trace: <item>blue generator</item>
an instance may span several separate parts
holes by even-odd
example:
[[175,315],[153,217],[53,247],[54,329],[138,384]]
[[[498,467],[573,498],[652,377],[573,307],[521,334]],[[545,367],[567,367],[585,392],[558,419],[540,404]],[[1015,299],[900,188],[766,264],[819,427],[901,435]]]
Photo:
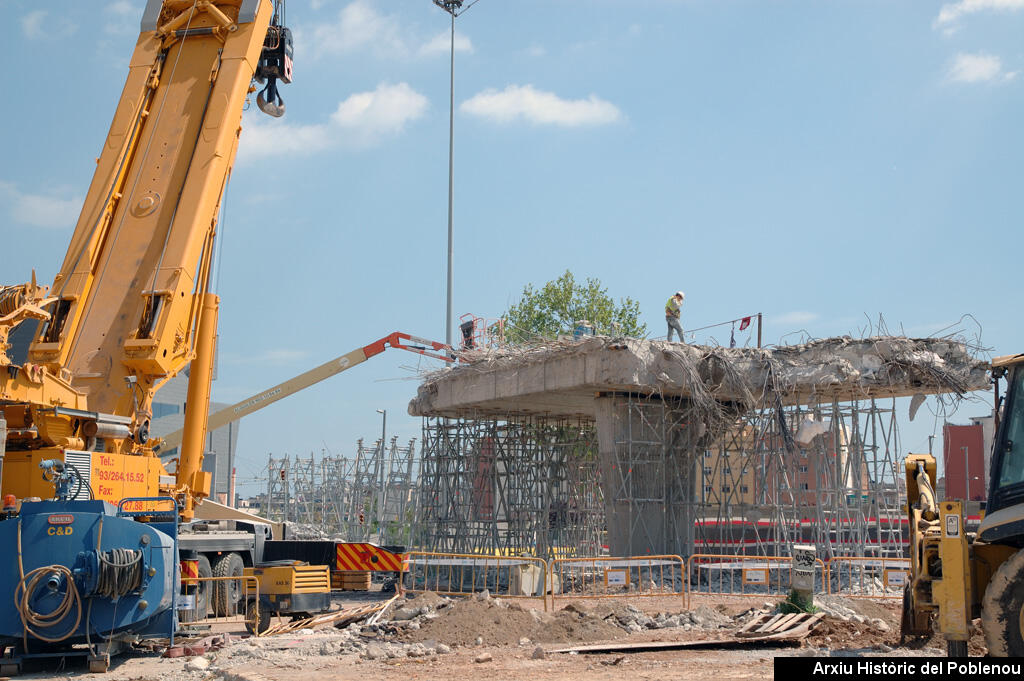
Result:
[[0,557],[0,676],[20,673],[23,660],[44,657],[88,656],[90,671],[105,671],[112,655],[144,638],[173,638],[177,626],[176,605],[178,586],[177,506],[172,498],[125,499],[116,507],[104,501],[84,500],[23,501],[20,512],[0,520],[0,546],[7,548]]

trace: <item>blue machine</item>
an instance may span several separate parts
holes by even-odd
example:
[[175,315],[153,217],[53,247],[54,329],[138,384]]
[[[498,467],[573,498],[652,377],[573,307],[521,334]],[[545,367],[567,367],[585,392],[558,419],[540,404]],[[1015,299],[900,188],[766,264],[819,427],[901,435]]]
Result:
[[[19,674],[23,658],[88,655],[91,671],[105,671],[111,655],[141,638],[168,638],[172,641],[177,626],[176,607],[178,587],[177,504],[170,498],[124,499],[117,508],[107,502],[56,500],[23,503],[19,515],[0,520],[0,545],[7,549],[0,558],[0,646],[5,650],[0,662],[0,675]],[[149,522],[139,522],[135,516],[146,516]]]

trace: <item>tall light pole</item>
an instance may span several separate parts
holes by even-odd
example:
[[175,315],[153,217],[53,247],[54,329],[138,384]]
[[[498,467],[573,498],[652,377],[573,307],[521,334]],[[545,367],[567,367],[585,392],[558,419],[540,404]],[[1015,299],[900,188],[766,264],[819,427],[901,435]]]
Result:
[[386,447],[386,409],[377,409],[376,412],[382,415],[382,428],[381,447],[379,460],[380,472],[380,484],[378,496],[377,511],[376,515],[377,519],[378,540],[381,535],[384,516],[385,490],[386,473],[384,463]]
[[453,167],[454,149],[454,61],[455,39],[455,19],[480,0],[473,0],[464,6],[464,0],[432,0],[435,5],[451,15],[450,81],[449,159],[448,210],[447,277],[446,315],[445,320],[445,343],[452,347],[453,311],[453,208],[454,192],[453,187],[454,171]]

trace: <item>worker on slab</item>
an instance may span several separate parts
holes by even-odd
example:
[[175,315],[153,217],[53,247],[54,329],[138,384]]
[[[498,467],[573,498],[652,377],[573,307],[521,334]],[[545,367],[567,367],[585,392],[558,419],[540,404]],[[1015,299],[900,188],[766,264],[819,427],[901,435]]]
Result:
[[673,329],[677,332],[679,342],[683,342],[683,330],[680,324],[681,306],[686,295],[683,292],[679,291],[669,298],[665,306],[665,312],[668,329],[667,340],[672,341]]

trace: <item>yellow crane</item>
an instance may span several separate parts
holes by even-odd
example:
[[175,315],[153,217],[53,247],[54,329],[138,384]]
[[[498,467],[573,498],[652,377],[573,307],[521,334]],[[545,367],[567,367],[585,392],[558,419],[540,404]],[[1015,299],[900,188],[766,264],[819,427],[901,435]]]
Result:
[[[173,496],[185,520],[192,516],[195,502],[209,494],[210,475],[201,470],[219,300],[210,289],[210,273],[220,205],[236,154],[245,99],[263,83],[257,106],[276,117],[285,111],[276,85],[292,81],[292,38],[282,21],[282,0],[150,0],[146,3],[128,76],[64,260],[50,287],[28,284],[0,289],[0,416],[7,433],[0,488],[17,499],[52,496],[53,486],[37,478],[42,461],[64,461],[80,470],[97,498],[116,502],[126,497]],[[191,363],[187,410],[177,473],[170,476],[152,451],[157,442],[149,433],[155,391]],[[27,351],[10,341],[32,323],[37,327]]]

